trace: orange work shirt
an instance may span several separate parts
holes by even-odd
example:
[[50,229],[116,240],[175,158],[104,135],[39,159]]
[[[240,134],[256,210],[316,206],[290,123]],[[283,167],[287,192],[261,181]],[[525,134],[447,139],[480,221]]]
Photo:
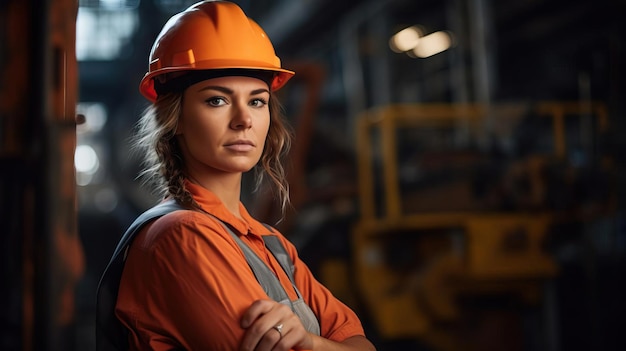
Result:
[[[173,349],[230,351],[238,349],[245,331],[239,324],[243,314],[255,300],[269,298],[256,279],[239,247],[231,236],[216,219],[199,211],[178,211],[166,215],[145,226],[137,236],[130,247],[121,279],[115,314],[129,330],[130,350],[169,350]],[[292,300],[298,299],[288,277],[271,253],[265,246],[262,235],[275,235],[280,239],[295,265],[294,278],[296,285],[320,322],[321,336],[339,342],[351,336],[365,335],[357,315],[316,280],[304,262],[299,259],[296,249],[284,236],[276,231],[273,233],[249,215],[244,206],[240,203],[241,220],[230,213],[213,193],[187,181],[186,186],[202,209],[229,224],[245,243],[249,245],[277,276]]]

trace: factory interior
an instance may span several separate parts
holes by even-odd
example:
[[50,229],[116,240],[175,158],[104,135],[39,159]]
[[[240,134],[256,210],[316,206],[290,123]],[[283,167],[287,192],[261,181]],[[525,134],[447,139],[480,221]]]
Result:
[[[626,186],[626,124],[626,28],[624,0],[233,0],[265,30],[284,66],[297,74],[278,94],[295,140],[287,159],[292,203],[282,221],[277,201],[261,190],[242,200],[258,220],[275,225],[294,245],[317,279],[360,316],[367,336],[379,351],[626,351]],[[188,0],[0,0],[0,207],[1,229],[0,350],[95,351],[95,299],[98,282],[122,233],[140,213],[160,200],[138,177],[143,164],[129,144],[139,117],[148,104],[137,88],[146,71],[151,46],[166,20],[196,2]]]

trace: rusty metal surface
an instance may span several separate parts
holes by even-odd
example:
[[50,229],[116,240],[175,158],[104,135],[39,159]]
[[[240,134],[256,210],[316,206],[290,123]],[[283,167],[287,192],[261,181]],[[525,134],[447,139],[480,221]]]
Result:
[[72,0],[30,1],[8,0],[0,4],[0,165],[2,169],[0,187],[0,211],[4,226],[1,237],[3,287],[0,291],[0,306],[3,310],[1,336],[3,350],[72,350],[71,331],[73,321],[74,289],[84,269],[84,259],[76,228],[76,195],[74,171],[74,153],[76,138],[74,118],[77,93],[77,68],[75,56],[75,27],[78,3]]

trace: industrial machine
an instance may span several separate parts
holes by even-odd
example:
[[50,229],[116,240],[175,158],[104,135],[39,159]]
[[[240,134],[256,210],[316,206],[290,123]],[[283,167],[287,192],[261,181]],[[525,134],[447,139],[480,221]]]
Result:
[[[602,103],[541,102],[533,104],[504,104],[487,106],[478,104],[418,104],[385,106],[367,111],[358,119],[357,144],[360,216],[351,233],[353,258],[351,269],[362,306],[374,323],[374,328],[382,339],[416,339],[435,351],[474,350],[521,349],[524,330],[519,311],[525,309],[551,309],[544,297],[545,286],[559,273],[559,264],[550,251],[550,242],[564,223],[590,220],[615,208],[610,157],[603,156],[600,135],[608,130],[607,110]],[[540,338],[549,339],[550,322],[544,320],[536,331]],[[492,323],[491,328],[481,328],[481,323]]]

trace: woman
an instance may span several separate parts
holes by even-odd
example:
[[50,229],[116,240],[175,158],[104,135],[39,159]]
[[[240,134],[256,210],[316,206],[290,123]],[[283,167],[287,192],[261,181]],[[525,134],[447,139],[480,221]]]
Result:
[[[274,92],[283,86],[294,73],[282,68],[271,43],[260,27],[246,16],[236,4],[223,1],[197,3],[168,21],[154,44],[150,59],[150,69],[140,84],[141,93],[153,103],[141,119],[138,143],[146,152],[148,164],[145,174],[159,181],[166,197],[186,210],[171,212],[140,227],[127,252],[115,305],[115,316],[128,331],[128,342],[131,350],[373,350],[356,315],[316,281],[307,267],[298,257],[296,250],[281,234],[252,218],[240,201],[242,174],[255,168],[259,185],[265,176],[275,188],[284,208],[288,201],[288,190],[280,158],[289,146],[289,136],[281,120]],[[256,274],[259,267],[270,272],[275,285],[286,298],[282,303],[268,296],[267,280]],[[267,245],[271,238],[286,252],[283,258]],[[293,268],[283,268],[285,256]]]

